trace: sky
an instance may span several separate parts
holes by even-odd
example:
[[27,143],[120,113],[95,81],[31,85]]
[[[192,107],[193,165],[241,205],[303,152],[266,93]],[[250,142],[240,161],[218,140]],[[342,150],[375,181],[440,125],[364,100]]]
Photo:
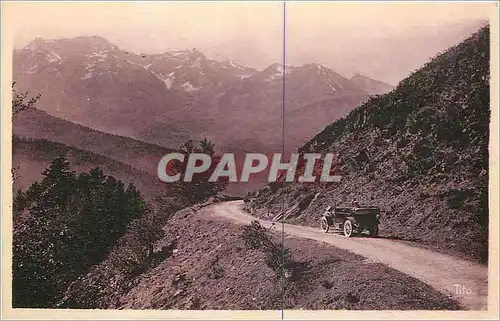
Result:
[[23,47],[37,36],[48,39],[86,35],[100,35],[125,50],[140,53],[160,53],[171,50],[182,50],[196,48],[212,59],[230,59],[247,66],[262,69],[273,63],[283,61],[283,39],[285,39],[285,64],[296,65],[312,62],[323,64],[347,77],[359,73],[394,84],[422,65],[439,52],[463,40],[485,22],[496,9],[494,2],[463,2],[445,3],[417,2],[408,3],[396,2],[287,2],[284,19],[284,2],[89,2],[85,3],[3,2],[3,17],[13,38],[15,48]]

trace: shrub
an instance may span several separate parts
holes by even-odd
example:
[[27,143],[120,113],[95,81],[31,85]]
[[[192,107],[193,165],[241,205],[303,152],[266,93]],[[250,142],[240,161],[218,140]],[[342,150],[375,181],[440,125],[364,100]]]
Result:
[[266,265],[274,271],[277,278],[282,278],[289,279],[293,281],[300,279],[305,269],[304,264],[295,261],[290,250],[283,247],[283,244],[277,245],[273,242],[270,236],[258,221],[254,221],[249,225],[245,226],[241,236],[245,243],[246,249],[257,250],[261,250],[264,252]]

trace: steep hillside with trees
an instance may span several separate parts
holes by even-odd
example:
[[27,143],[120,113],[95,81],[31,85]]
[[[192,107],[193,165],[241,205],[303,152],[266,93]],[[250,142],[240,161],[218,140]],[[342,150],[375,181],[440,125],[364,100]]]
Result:
[[357,199],[361,203],[380,206],[383,210],[380,231],[383,236],[412,240],[449,250],[456,250],[483,261],[487,259],[488,245],[488,188],[489,172],[490,76],[489,69],[490,35],[488,25],[460,44],[440,54],[400,83],[396,89],[387,94],[373,97],[343,118],[331,124],[300,148],[299,152],[335,153],[338,157],[337,173],[342,176],[342,182],[324,187],[318,185],[286,184],[277,189],[271,186],[259,191],[247,207],[257,215],[263,215],[269,211],[276,213],[300,203],[299,207],[288,213],[287,219],[292,222],[318,226],[319,216],[326,206]]
[[91,267],[104,259],[118,239],[124,234],[129,223],[143,215],[146,210],[146,204],[133,184],[125,185],[111,176],[106,176],[97,168],[91,170],[87,173],[76,173],[70,169],[68,161],[63,157],[57,157],[43,173],[43,179],[33,184],[25,192],[19,191],[15,194],[14,204],[13,265],[13,306],[18,307],[49,307],[55,304],[68,285]]
[[[194,176],[191,183],[181,182],[167,186],[154,177],[126,165],[95,154],[44,140],[26,140],[14,138],[15,159],[21,153],[30,163],[16,162],[21,168],[14,173],[21,176],[29,169],[36,172],[34,163],[44,164],[38,157],[53,158],[49,166],[41,172],[40,179],[24,189],[17,189],[14,196],[13,209],[13,307],[93,307],[99,305],[106,295],[102,291],[115,291],[126,289],[130,282],[164,259],[163,254],[155,251],[154,244],[164,234],[162,227],[176,210],[208,199],[224,191],[227,181],[207,182],[211,172]],[[188,142],[183,147],[183,151],[205,152],[211,155],[215,167],[219,158],[214,151],[214,146],[208,139],[198,143]],[[133,183],[126,184],[110,175],[106,175],[98,166],[85,171],[94,164],[102,166],[107,172],[113,171],[131,181],[143,183],[143,188],[149,195],[148,204]],[[78,164],[78,173],[71,168],[69,159]],[[186,164],[176,164],[171,170],[182,169]],[[14,181],[18,181],[20,177],[14,177]]]

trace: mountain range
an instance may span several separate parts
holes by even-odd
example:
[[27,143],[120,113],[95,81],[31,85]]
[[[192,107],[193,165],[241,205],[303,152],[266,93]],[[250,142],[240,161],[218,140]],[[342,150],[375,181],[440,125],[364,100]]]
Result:
[[287,148],[295,149],[325,125],[344,115],[372,95],[390,91],[393,86],[359,75],[348,79],[321,65],[313,63],[295,67],[274,64],[260,71],[240,65],[232,61],[220,61],[209,59],[198,50],[174,51],[150,55],[127,52],[99,36],[51,40],[35,39],[25,47],[14,51],[14,79],[19,88],[43,95],[36,107],[51,115],[97,130],[116,135],[125,136],[170,148],[178,146],[188,139],[209,138],[221,149],[267,150],[274,150],[281,145],[281,127],[283,96],[283,77],[285,73],[285,117],[287,122],[294,123],[300,122],[304,114],[311,115],[320,114],[322,117],[306,117],[307,126],[296,127],[286,142]]
[[[126,52],[100,36],[82,37],[49,40],[37,38],[25,47],[14,51],[13,72],[17,90],[41,95],[35,110],[19,115],[14,122],[13,134],[21,138],[44,139],[101,155],[155,175],[157,160],[169,150],[177,148],[187,140],[209,138],[219,151],[234,152],[240,162],[244,152],[269,153],[279,151],[284,147],[287,151],[294,150],[329,123],[345,115],[372,95],[380,94],[392,90],[391,85],[359,75],[348,79],[322,65],[311,63],[300,66],[284,66],[275,63],[261,71],[238,64],[231,60],[221,61],[210,59],[196,49],[149,55]],[[256,178],[252,184],[232,184],[231,191],[241,194],[265,183]]]

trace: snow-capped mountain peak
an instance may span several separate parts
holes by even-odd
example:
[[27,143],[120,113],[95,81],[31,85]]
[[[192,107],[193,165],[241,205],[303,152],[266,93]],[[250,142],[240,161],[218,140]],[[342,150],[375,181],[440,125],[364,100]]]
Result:
[[284,68],[283,65],[278,63],[274,63],[262,71],[262,73],[265,77],[265,81],[270,81],[283,77],[283,74],[289,74],[293,72],[296,67],[291,66],[287,65]]

